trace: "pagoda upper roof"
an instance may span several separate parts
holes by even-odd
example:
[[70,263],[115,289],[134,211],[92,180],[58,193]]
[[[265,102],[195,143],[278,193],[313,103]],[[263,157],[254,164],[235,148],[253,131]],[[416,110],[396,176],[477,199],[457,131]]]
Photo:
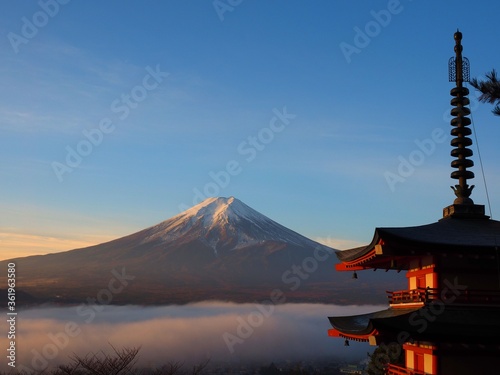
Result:
[[488,219],[469,219],[448,217],[437,222],[421,226],[377,228],[370,245],[337,252],[337,257],[343,262],[350,262],[383,254],[380,249],[376,255],[375,249],[378,244],[384,248],[383,255],[405,256],[421,252],[430,253],[453,252],[463,252],[479,254],[491,250],[496,250],[500,244],[500,221]]

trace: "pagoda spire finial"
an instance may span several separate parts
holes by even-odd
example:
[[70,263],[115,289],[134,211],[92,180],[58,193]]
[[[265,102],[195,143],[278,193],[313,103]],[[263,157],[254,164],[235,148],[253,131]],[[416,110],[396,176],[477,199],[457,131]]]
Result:
[[474,173],[466,169],[474,165],[473,161],[466,158],[473,155],[472,150],[466,147],[472,145],[472,139],[466,136],[471,135],[471,130],[467,127],[471,124],[471,120],[466,116],[470,115],[470,109],[466,107],[469,103],[467,96],[470,90],[463,86],[463,82],[469,81],[469,64],[468,59],[462,57],[462,52],[463,48],[461,44],[462,34],[459,30],[454,34],[455,44],[454,50],[456,56],[450,60],[450,80],[454,78],[457,86],[451,90],[451,95],[455,97],[450,102],[454,107],[451,111],[452,119],[450,124],[454,127],[451,131],[451,135],[455,137],[451,140],[451,144],[454,148],[451,153],[452,156],[458,158],[451,162],[451,167],[459,169],[451,173],[451,178],[458,180],[458,184],[452,187],[456,195],[455,204],[473,204],[473,200],[469,198],[474,187],[467,184],[467,180],[474,178]]
[[456,158],[451,163],[451,167],[458,169],[451,173],[451,178],[458,180],[458,184],[451,187],[456,195],[453,205],[449,206],[444,209],[444,217],[455,216],[466,217],[475,216],[480,216],[484,217],[484,206],[480,205],[475,205],[470,196],[474,187],[467,184],[467,180],[474,178],[474,173],[466,169],[474,165],[473,161],[467,158],[473,155],[473,151],[467,147],[472,145],[472,139],[467,136],[472,134],[470,127],[471,120],[468,116],[470,115],[470,109],[466,107],[470,102],[467,96],[469,92],[468,88],[463,87],[463,82],[468,82],[470,79],[470,67],[468,59],[462,56],[462,34],[458,29],[454,34],[455,45],[454,47],[455,57],[451,57],[449,61],[449,80],[456,83],[456,87],[452,88],[450,94],[454,97],[451,101],[452,108],[451,115],[454,116],[451,121],[452,129],[450,134],[454,137],[451,141],[452,150],[450,155]]

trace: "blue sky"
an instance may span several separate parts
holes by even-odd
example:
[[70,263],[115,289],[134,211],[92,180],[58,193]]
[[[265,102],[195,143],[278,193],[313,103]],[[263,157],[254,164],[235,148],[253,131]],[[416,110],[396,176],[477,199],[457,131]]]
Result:
[[[257,210],[301,234],[344,248],[370,241],[376,226],[403,226],[424,224],[440,219],[443,207],[452,203],[449,122],[450,101],[447,63],[453,53],[453,34],[458,27],[463,33],[464,55],[471,60],[471,76],[480,76],[500,64],[497,35],[490,30],[496,26],[500,3],[491,1],[473,5],[465,1],[236,1],[124,1],[116,2],[44,0],[3,2],[0,14],[0,128],[1,258],[59,251],[94,244],[134,232],[173,216],[199,200],[199,195],[235,196]],[[495,143],[500,137],[500,118],[491,115],[491,106],[477,103],[471,90],[473,116],[484,164],[494,218],[500,212],[498,150]],[[482,205],[487,203],[477,155],[473,199]],[[415,165],[401,176],[397,168],[412,157]],[[388,171],[403,178],[390,186],[386,179]],[[424,142],[428,147],[424,155],[417,143]]]

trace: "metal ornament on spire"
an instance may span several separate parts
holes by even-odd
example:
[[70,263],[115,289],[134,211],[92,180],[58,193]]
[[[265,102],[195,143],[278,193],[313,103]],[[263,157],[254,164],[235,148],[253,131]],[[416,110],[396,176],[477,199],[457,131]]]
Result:
[[[458,31],[454,34],[454,38],[456,42],[455,49],[456,54],[460,54],[460,60],[457,55],[457,57],[451,57],[449,60],[449,82],[460,82],[460,86],[462,82],[470,82],[470,64],[468,58],[462,56],[461,53],[463,48],[461,45],[462,33]],[[461,69],[456,65],[461,64]],[[459,51],[456,50],[459,45]],[[458,73],[459,76],[457,76],[457,71]]]
[[472,133],[469,127],[471,121],[468,115],[470,115],[470,109],[466,107],[470,102],[467,97],[469,90],[463,86],[463,81],[468,82],[470,75],[470,66],[467,58],[462,57],[462,33],[458,31],[454,34],[455,44],[454,48],[456,56],[451,58],[449,62],[449,77],[456,82],[456,87],[451,90],[450,94],[454,97],[451,101],[451,105],[455,107],[451,111],[451,115],[455,117],[451,120],[451,124],[454,128],[451,131],[451,135],[455,137],[451,141],[452,148],[451,155],[457,158],[451,162],[452,168],[459,169],[451,173],[451,178],[458,180],[458,184],[451,188],[455,191],[456,198],[453,204],[470,205],[474,204],[470,196],[475,185],[469,186],[466,180],[474,178],[474,172],[466,170],[474,165],[473,161],[467,158],[473,155],[473,151],[467,147],[472,145],[472,138],[466,137]]

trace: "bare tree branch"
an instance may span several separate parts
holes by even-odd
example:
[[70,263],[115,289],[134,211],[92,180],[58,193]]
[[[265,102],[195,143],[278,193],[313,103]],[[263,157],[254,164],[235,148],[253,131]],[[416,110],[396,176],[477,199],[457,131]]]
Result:
[[131,374],[133,367],[137,361],[137,355],[140,349],[141,348],[124,348],[120,350],[116,349],[113,345],[110,344],[114,351],[114,355],[109,355],[101,351],[99,355],[95,353],[90,353],[83,357],[75,355],[71,358],[76,368],[80,367],[86,371],[86,373],[94,375],[108,375]]

